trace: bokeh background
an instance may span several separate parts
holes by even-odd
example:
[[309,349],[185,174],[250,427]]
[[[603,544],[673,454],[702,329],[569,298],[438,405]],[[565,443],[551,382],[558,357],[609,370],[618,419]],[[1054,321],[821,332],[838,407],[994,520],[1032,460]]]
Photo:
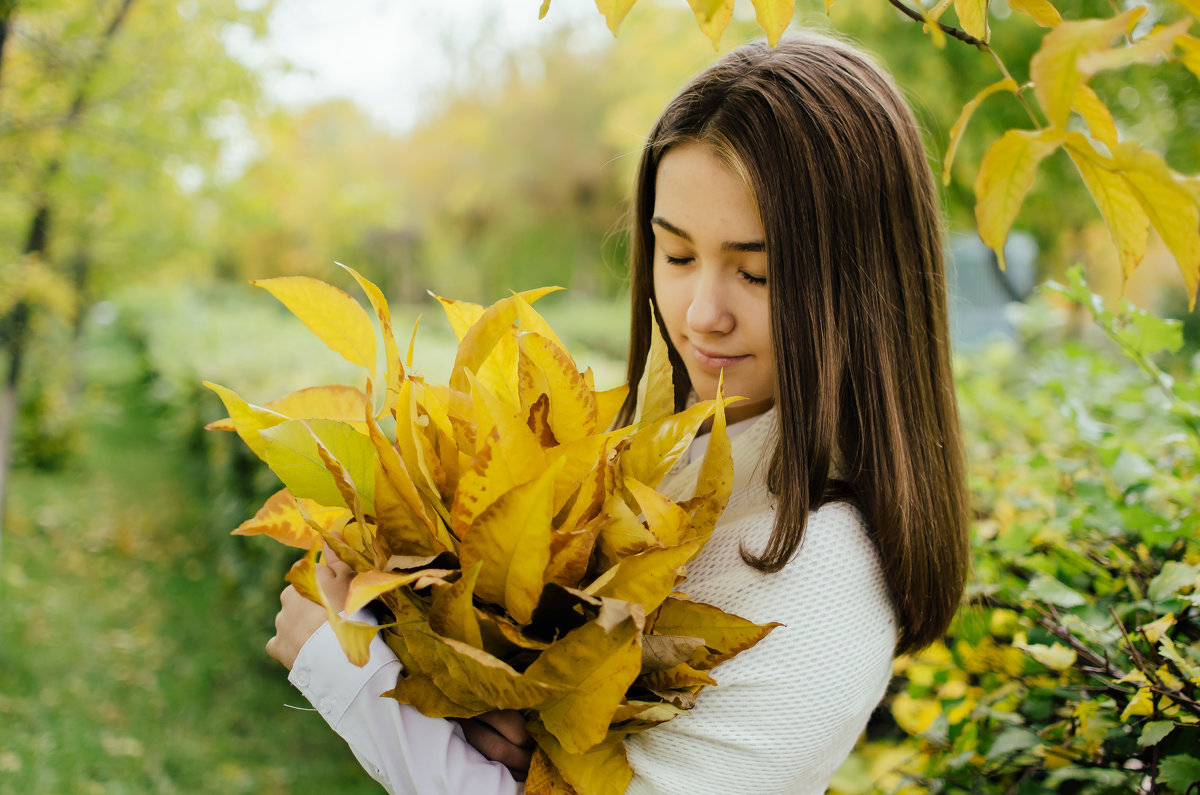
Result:
[[[683,2],[640,0],[614,40],[591,2],[557,0],[541,22],[537,2],[418,3],[413,0],[0,0],[0,372],[4,374],[3,514],[0,520],[0,793],[281,793],[378,791],[336,739],[263,652],[291,554],[268,541],[227,534],[276,488],[269,472],[226,435],[202,430],[223,411],[200,381],[217,381],[260,403],[300,387],[358,377],[249,279],[286,275],[314,276],[355,292],[334,260],[353,266],[386,290],[401,330],[420,320],[416,368],[432,379],[447,373],[453,340],[430,293],[488,303],[516,290],[554,283],[569,288],[538,305],[603,387],[619,384],[628,323],[622,220],[640,143],[662,106],[692,74],[757,32],[747,3],[715,52]],[[1136,384],[1075,313],[1032,294],[1035,284],[1081,262],[1097,291],[1185,321],[1186,346],[1164,367],[1188,373],[1200,333],[1173,262],[1158,245],[1123,293],[1107,233],[1064,153],[1045,163],[1011,239],[1010,270],[1002,274],[973,234],[973,184],[979,157],[1000,132],[1024,122],[1021,106],[1007,97],[990,100],[976,113],[943,196],[954,260],[952,301],[968,437],[1062,422],[1054,401],[996,404],[997,389],[1034,394],[1052,370],[1065,393],[1081,396],[1098,374]],[[931,163],[940,164],[951,125],[965,101],[997,78],[988,59],[953,41],[942,51],[882,0],[839,0],[827,18],[821,3],[801,2],[794,25],[836,29],[860,41],[897,75],[927,133]],[[1147,65],[1094,81],[1122,124],[1184,174],[1200,171],[1200,98],[1191,74]],[[998,29],[995,46],[1026,64],[1040,37],[1031,21]],[[873,792],[880,770],[860,755],[838,780],[842,792]]]

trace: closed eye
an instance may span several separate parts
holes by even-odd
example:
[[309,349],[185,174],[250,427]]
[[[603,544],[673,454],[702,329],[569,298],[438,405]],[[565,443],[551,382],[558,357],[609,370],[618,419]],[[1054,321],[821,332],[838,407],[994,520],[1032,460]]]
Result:
[[692,257],[676,257],[669,255],[665,255],[666,260],[669,264],[676,265],[682,265],[690,263],[693,259]]
[[739,271],[739,274],[744,280],[753,285],[765,285],[768,279],[764,276],[756,276],[745,271]]

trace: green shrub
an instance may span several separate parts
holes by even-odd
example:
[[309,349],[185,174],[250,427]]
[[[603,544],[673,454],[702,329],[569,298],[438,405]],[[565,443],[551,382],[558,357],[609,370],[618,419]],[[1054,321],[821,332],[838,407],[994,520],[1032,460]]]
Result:
[[996,345],[956,362],[973,500],[973,572],[968,601],[946,642],[914,658],[900,660],[889,712],[834,782],[839,792],[1106,793],[1196,793],[1200,788],[1200,491],[1200,386],[1187,368],[1175,380],[1154,363],[1183,344],[1180,323],[1155,318],[1128,306],[1112,314],[1089,292],[1077,268],[1067,286],[1053,285],[1046,291],[1083,309],[1110,341],[1103,346],[1070,338],[1050,320],[1064,315],[1047,301],[1027,311],[1024,346]]

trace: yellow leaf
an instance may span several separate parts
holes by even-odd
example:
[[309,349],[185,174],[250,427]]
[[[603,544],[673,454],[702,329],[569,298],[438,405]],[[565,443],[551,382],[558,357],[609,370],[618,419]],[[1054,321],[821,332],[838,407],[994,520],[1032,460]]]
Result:
[[590,795],[622,795],[626,790],[632,777],[633,772],[627,761],[623,740],[624,733],[611,731],[605,741],[580,754],[572,754],[566,751],[551,732],[537,720],[532,720],[526,727],[538,745],[558,770],[566,782],[578,792]]
[[1200,274],[1200,204],[1158,154],[1142,150],[1135,142],[1119,145],[1113,160],[1125,177],[1150,221],[1174,257],[1184,279],[1189,297],[1189,308],[1194,308]]
[[489,709],[526,709],[534,707],[561,692],[561,688],[522,675],[506,663],[480,649],[450,638],[442,637],[419,625],[400,627],[400,637],[417,670],[429,677],[448,699],[469,709],[481,711]]
[[539,20],[544,19],[550,8],[551,0],[544,0],[539,10]]
[[636,0],[596,0],[597,9],[606,17],[607,26],[615,37],[622,22]]
[[1090,76],[1102,71],[1122,68],[1135,63],[1156,63],[1168,55],[1174,46],[1177,38],[1185,34],[1194,20],[1190,19],[1182,19],[1168,26],[1159,26],[1131,45],[1104,49],[1082,55],[1078,62],[1078,68],[1084,74]]
[[1173,625],[1175,618],[1174,613],[1168,613],[1155,621],[1146,624],[1139,627],[1140,631],[1144,634],[1146,639],[1151,645],[1155,645],[1167,630]]
[[1055,129],[1038,131],[1009,130],[988,149],[981,162],[975,184],[976,202],[975,211],[979,233],[984,243],[995,252],[1001,268],[1006,266],[1003,249],[1006,238],[1027,193],[1032,186],[1037,168],[1041,161],[1059,147],[1063,139],[1063,132]]
[[[566,517],[557,528],[560,532],[571,532],[598,517],[606,499],[606,486],[610,478],[611,469],[607,462],[609,448],[606,442],[595,459],[595,464],[591,471],[581,476],[571,472],[564,466],[564,474],[578,484],[578,489],[573,493],[574,500]],[[570,461],[570,456],[563,456],[566,460]],[[585,456],[588,451],[580,450]]]
[[564,692],[539,706],[539,717],[546,729],[553,733],[568,753],[582,753],[605,740],[610,722],[626,691],[638,675],[641,667],[641,616],[631,614],[609,631],[593,620],[571,631],[542,652],[526,671],[526,676],[550,684],[563,686]]
[[353,482],[356,493],[363,505],[373,505],[375,451],[370,439],[344,423],[325,420],[302,421],[290,420],[260,432],[267,445],[267,463],[295,496],[311,499],[327,507],[350,506],[338,487],[338,483],[321,456],[319,447],[323,446],[340,462]]
[[955,12],[964,31],[975,38],[985,42],[989,40],[990,34],[988,22],[988,0],[954,0]]
[[1092,136],[1106,145],[1111,152],[1116,149],[1118,137],[1117,129],[1111,113],[1092,88],[1086,84],[1081,84],[1072,103],[1072,107],[1084,120]]
[[576,791],[562,778],[561,774],[541,748],[535,748],[532,757],[524,789],[525,795],[577,795]]
[[1131,716],[1148,716],[1153,715],[1155,711],[1154,702],[1154,695],[1149,687],[1141,687],[1127,704],[1121,714],[1120,718],[1122,722],[1127,722]]
[[501,496],[476,518],[463,538],[460,548],[461,565],[465,571],[480,561],[484,563],[474,590],[476,595],[483,600],[504,606],[519,624],[528,624],[542,589],[545,570],[550,558],[552,508],[556,467],[550,467],[536,479],[515,487]]
[[477,418],[477,433],[483,436],[470,468],[462,474],[451,510],[452,527],[460,534],[465,533],[475,518],[501,495],[513,487],[531,480],[546,468],[546,457],[531,430],[512,409],[495,398],[484,386],[468,375]]
[[550,399],[550,424],[556,438],[561,442],[570,442],[597,432],[597,409],[594,396],[569,355],[552,341],[532,332],[521,333],[518,340],[520,353],[519,371],[523,380],[534,371],[545,379]]
[[231,417],[220,420],[206,427],[213,430],[235,430],[246,445],[262,460],[266,462],[266,442],[261,438],[260,431],[277,425],[285,421],[287,417],[268,409],[250,404],[243,400],[233,391],[225,387],[206,381],[202,384],[217,394],[224,404]]
[[664,670],[651,672],[641,677],[638,683],[652,690],[659,691],[693,688],[699,686],[718,684],[707,672],[695,669],[684,661]]
[[723,373],[719,379],[717,396],[714,405],[715,413],[708,444],[698,477],[696,489],[696,495],[711,495],[691,513],[693,534],[703,543],[709,538],[730,497],[733,479],[733,466],[730,440],[728,436],[725,412],[726,399],[724,395]]
[[714,50],[718,48],[721,36],[731,20],[734,8],[734,0],[688,0],[701,30],[713,42]]
[[597,429],[603,431],[611,429],[616,417],[628,394],[629,388],[627,384],[615,388],[594,393],[597,407]]
[[359,303],[342,290],[312,278],[297,276],[251,281],[254,285],[264,288],[279,300],[328,346],[352,363],[363,367],[373,374],[375,370],[377,345],[375,331],[368,316]]
[[547,584],[552,582],[567,587],[577,587],[587,572],[600,527],[604,517],[598,516],[581,528],[570,532],[555,532],[552,537],[551,558],[544,575],[544,580]]
[[1110,235],[1117,249],[1124,278],[1129,278],[1143,258],[1146,252],[1150,222],[1124,175],[1115,169],[1111,159],[1101,157],[1080,133],[1070,133],[1065,144],[1066,150],[1075,164],[1104,219]]
[[702,545],[699,541],[690,541],[675,547],[651,549],[625,558],[595,580],[585,591],[590,595],[615,599],[642,605],[648,612],[658,607],[682,578],[684,564],[693,557]]
[[676,546],[689,536],[691,525],[690,516],[673,501],[651,488],[632,478],[626,478],[624,482],[626,487],[637,501],[641,508],[649,529],[664,546]]
[[794,16],[795,0],[754,0],[753,4],[756,12],[756,19],[760,27],[766,32],[769,45],[774,48]]
[[[517,347],[514,324],[519,314],[516,295],[496,302],[486,309],[464,335],[460,341],[450,381],[450,388],[463,392],[469,392],[466,371],[470,372],[490,389],[494,395],[514,408],[520,406],[513,390],[517,368]],[[520,298],[529,304],[541,297],[560,288],[550,287],[519,293]]]
[[372,417],[368,417],[369,437],[376,450],[375,489],[373,509],[378,532],[389,554],[429,552],[438,551],[434,539],[434,525],[416,488],[395,448]]
[[1036,95],[1051,125],[1056,128],[1065,127],[1078,86],[1084,82],[1084,75],[1078,67],[1079,58],[1093,51],[1107,48],[1112,39],[1131,30],[1147,9],[1143,6],[1139,6],[1112,18],[1062,22],[1044,36],[1039,51],[1031,58],[1030,71]]
[[[367,398],[363,391],[353,387],[341,385],[329,385],[305,388],[264,404],[260,407],[251,405],[251,409],[264,409],[286,418],[299,419],[330,419],[348,423],[361,432],[367,432],[363,420],[364,408],[367,404]],[[237,430],[230,417],[208,424],[206,430]]]
[[486,710],[482,708],[470,709],[449,699],[437,686],[428,675],[412,673],[406,670],[405,675],[400,677],[395,688],[380,695],[392,698],[400,703],[414,706],[423,714],[430,717],[453,718],[464,718],[473,717]]
[[1061,15],[1055,6],[1047,0],[1008,0],[1009,6],[1014,10],[1025,13],[1032,17],[1037,24],[1046,28],[1052,28],[1058,25],[1062,20]]
[[1018,86],[1012,78],[1005,78],[984,88],[965,104],[957,119],[951,129],[950,138],[943,165],[943,184],[948,185],[951,179],[951,168],[960,140],[968,122],[980,103],[989,96],[999,91],[1004,90],[1016,93]]
[[328,621],[349,661],[360,668],[369,661],[369,644],[380,627],[371,624],[343,619],[333,608],[329,602],[315,575],[316,559],[319,547],[314,546],[307,555],[293,565],[286,578],[296,589],[302,595],[325,608]]
[[566,352],[566,346],[554,331],[547,321],[535,310],[530,302],[526,300],[522,294],[514,293],[513,300],[518,310],[518,319],[521,331],[534,333],[548,340],[556,347]]
[[654,621],[652,631],[658,635],[687,636],[701,638],[710,651],[703,663],[703,667],[710,668],[755,645],[775,628],[782,625],[777,623],[757,624],[708,604],[671,597],[664,600]]
[[1069,668],[1075,664],[1077,657],[1077,653],[1068,647],[1056,642],[1048,646],[1043,644],[1031,644],[1024,642],[1023,636],[1019,634],[1012,643],[1013,647],[1026,652],[1038,662],[1045,666],[1054,670],[1063,670]]
[[[242,523],[232,533],[239,535],[251,535],[264,534],[281,543],[291,547],[308,550],[320,539],[320,535],[310,527],[296,505],[296,500],[287,489],[283,489],[268,499],[253,518]],[[309,511],[318,522],[332,516],[346,514],[344,509],[327,509],[312,503]]]
[[606,570],[616,565],[621,559],[660,545],[657,538],[647,529],[628,506],[619,492],[607,494],[602,511],[603,518],[601,522],[597,543],[597,555],[600,568]]
[[407,379],[402,382],[397,411],[396,434],[396,443],[403,464],[418,492],[423,498],[425,504],[433,508],[436,514],[449,524],[451,515],[443,502],[437,487],[437,482],[426,453],[424,439],[419,432],[417,426],[420,419],[416,397],[412,381]]
[[636,408],[634,419],[635,423],[653,422],[669,416],[674,413],[674,391],[672,366],[669,359],[667,346],[660,332],[659,326],[651,305],[651,339],[644,370],[638,384]]
[[417,571],[400,573],[372,570],[356,574],[351,581],[347,595],[344,610],[347,615],[354,613],[385,593],[421,580],[425,581],[441,579],[450,574],[451,570],[422,569]]
[[378,318],[385,348],[386,384],[386,396],[381,411],[381,416],[389,413],[394,409],[399,397],[400,382],[405,376],[403,365],[400,361],[387,300],[380,289],[373,283],[363,277],[352,268],[341,263],[336,263],[353,277],[367,296]]
[[623,474],[656,489],[678,459],[686,452],[700,426],[714,410],[714,401],[703,401],[689,407],[683,411],[643,425],[629,437],[629,447],[622,452],[619,459],[620,467]]
[[429,612],[429,623],[432,629],[439,634],[479,648],[483,647],[479,623],[474,613],[472,597],[476,581],[483,562],[479,561],[474,566],[462,571],[462,575],[455,583],[435,585]]
[[891,707],[892,714],[897,723],[903,730],[912,735],[919,735],[929,729],[941,713],[940,704],[936,699],[917,699],[902,691],[894,697]]
[[434,297],[442,307],[445,313],[457,340],[461,342],[469,330],[482,316],[484,312],[484,307],[470,302],[448,299],[435,295]]

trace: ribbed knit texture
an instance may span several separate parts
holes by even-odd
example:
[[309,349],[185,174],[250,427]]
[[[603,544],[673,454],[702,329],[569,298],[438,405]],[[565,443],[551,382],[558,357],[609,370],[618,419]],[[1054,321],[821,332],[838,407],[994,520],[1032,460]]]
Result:
[[[762,575],[740,559],[739,546],[755,554],[764,550],[773,525],[774,506],[764,480],[778,429],[777,411],[770,410],[733,439],[734,483],[731,499],[708,544],[688,566],[681,593],[760,623],[774,621],[784,623],[755,647],[716,667],[712,673],[720,686],[703,688],[691,713],[627,739],[626,747],[636,775],[627,791],[630,795],[781,793],[804,795],[822,793],[852,748],[890,681],[896,634],[894,615],[877,554],[859,510],[845,503],[832,503],[809,515],[803,543],[796,557],[780,572]],[[678,500],[692,495],[700,465],[699,456],[670,473],[660,490]]]

